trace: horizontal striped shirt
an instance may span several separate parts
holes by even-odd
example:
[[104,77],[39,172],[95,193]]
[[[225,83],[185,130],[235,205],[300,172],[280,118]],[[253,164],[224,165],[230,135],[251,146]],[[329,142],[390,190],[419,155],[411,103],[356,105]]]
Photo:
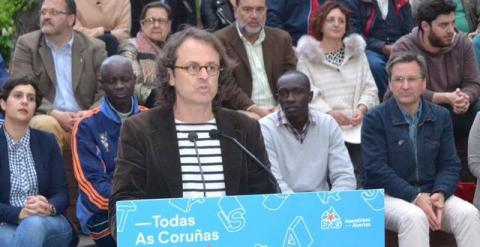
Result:
[[[183,198],[216,197],[222,196],[226,195],[225,188],[223,165],[219,140],[214,140],[209,137],[209,131],[217,128],[215,119],[206,123],[194,124],[185,123],[178,120],[175,121],[176,127],[182,176],[183,194]],[[188,136],[191,132],[198,134],[197,146],[198,152],[195,150],[194,143],[189,140]]]

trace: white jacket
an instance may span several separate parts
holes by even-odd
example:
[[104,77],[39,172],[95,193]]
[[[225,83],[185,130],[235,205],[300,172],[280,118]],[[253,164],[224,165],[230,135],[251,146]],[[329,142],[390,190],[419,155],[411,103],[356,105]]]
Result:
[[[320,42],[313,37],[305,34],[298,42],[297,51],[298,59],[297,70],[306,74],[309,78],[314,96],[310,106],[324,112],[336,110],[348,115],[355,112],[359,104],[363,104],[369,109],[379,103],[377,92],[378,90],[370,70],[365,52],[366,43],[360,35],[356,34],[352,34],[343,39],[345,50],[345,56],[341,66],[336,66],[327,62],[325,58],[325,54],[320,47]],[[345,141],[352,143],[360,143],[361,124],[354,127],[342,126]]]

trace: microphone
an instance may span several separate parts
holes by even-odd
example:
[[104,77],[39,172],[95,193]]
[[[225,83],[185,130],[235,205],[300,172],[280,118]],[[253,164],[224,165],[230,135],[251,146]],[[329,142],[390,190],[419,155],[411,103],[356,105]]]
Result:
[[198,150],[197,141],[198,141],[198,137],[197,133],[193,132],[190,132],[188,135],[188,140],[194,144],[194,149],[196,154],[197,160],[199,167],[201,177],[203,188],[203,196],[206,197],[206,182],[201,162],[200,157]]
[[275,177],[268,168],[264,165],[262,161],[261,161],[243,145],[237,140],[235,138],[225,134],[220,131],[216,129],[210,129],[209,134],[210,138],[215,139],[225,138],[226,139],[232,142],[244,152],[249,157],[262,169],[266,172],[267,172],[272,183],[275,185],[276,189],[276,193],[281,193],[278,183]]

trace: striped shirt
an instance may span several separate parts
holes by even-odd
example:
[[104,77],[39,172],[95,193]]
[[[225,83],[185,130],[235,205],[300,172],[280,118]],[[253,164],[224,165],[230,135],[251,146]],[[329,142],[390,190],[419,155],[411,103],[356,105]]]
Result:
[[243,35],[240,30],[237,23],[237,31],[244,45],[247,55],[250,67],[250,70],[252,78],[252,93],[251,98],[254,103],[258,105],[267,106],[276,106],[277,104],[271,90],[266,71],[265,66],[263,54],[263,49],[262,44],[265,39],[265,33],[264,29],[260,32],[260,36],[253,44],[248,41]]
[[10,205],[17,207],[24,207],[27,196],[33,196],[38,194],[38,184],[34,161],[30,146],[30,129],[28,129],[25,135],[16,144],[15,142],[4,129],[5,134],[8,147],[8,156],[10,176]]
[[[226,195],[224,178],[223,165],[219,140],[210,139],[208,132],[212,129],[217,129],[215,118],[206,123],[196,124],[191,124],[175,120],[178,143],[182,176],[183,192],[183,198],[213,197],[217,197]],[[197,143],[198,155],[194,147],[194,143],[188,139],[188,134],[192,132],[197,133],[198,137]]]

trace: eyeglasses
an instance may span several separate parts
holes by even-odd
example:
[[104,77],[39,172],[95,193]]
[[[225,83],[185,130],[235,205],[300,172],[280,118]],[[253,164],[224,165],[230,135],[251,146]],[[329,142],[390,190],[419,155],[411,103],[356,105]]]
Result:
[[146,18],[141,22],[144,24],[151,25],[155,23],[157,23],[161,25],[165,25],[169,23],[169,20],[164,18],[160,18],[148,17],[150,18]]
[[195,76],[198,76],[201,72],[202,68],[206,70],[208,76],[215,76],[219,74],[219,72],[223,70],[224,69],[219,66],[221,65],[213,64],[209,64],[202,66],[196,63],[191,63],[184,66],[173,66],[173,68],[177,69],[181,69],[185,70],[188,74]]
[[331,24],[337,24],[342,25],[346,23],[346,20],[344,18],[340,18],[330,17],[325,20],[326,23]]
[[52,15],[50,16],[66,15],[70,15],[69,13],[61,11],[54,9],[41,9],[40,11],[40,15],[44,16],[48,14]]
[[392,82],[397,83],[401,83],[405,81],[405,80],[409,83],[413,82],[417,82],[421,80],[422,79],[424,78],[420,77],[413,77],[415,76],[407,77],[400,76],[396,77],[392,77],[391,80]]

